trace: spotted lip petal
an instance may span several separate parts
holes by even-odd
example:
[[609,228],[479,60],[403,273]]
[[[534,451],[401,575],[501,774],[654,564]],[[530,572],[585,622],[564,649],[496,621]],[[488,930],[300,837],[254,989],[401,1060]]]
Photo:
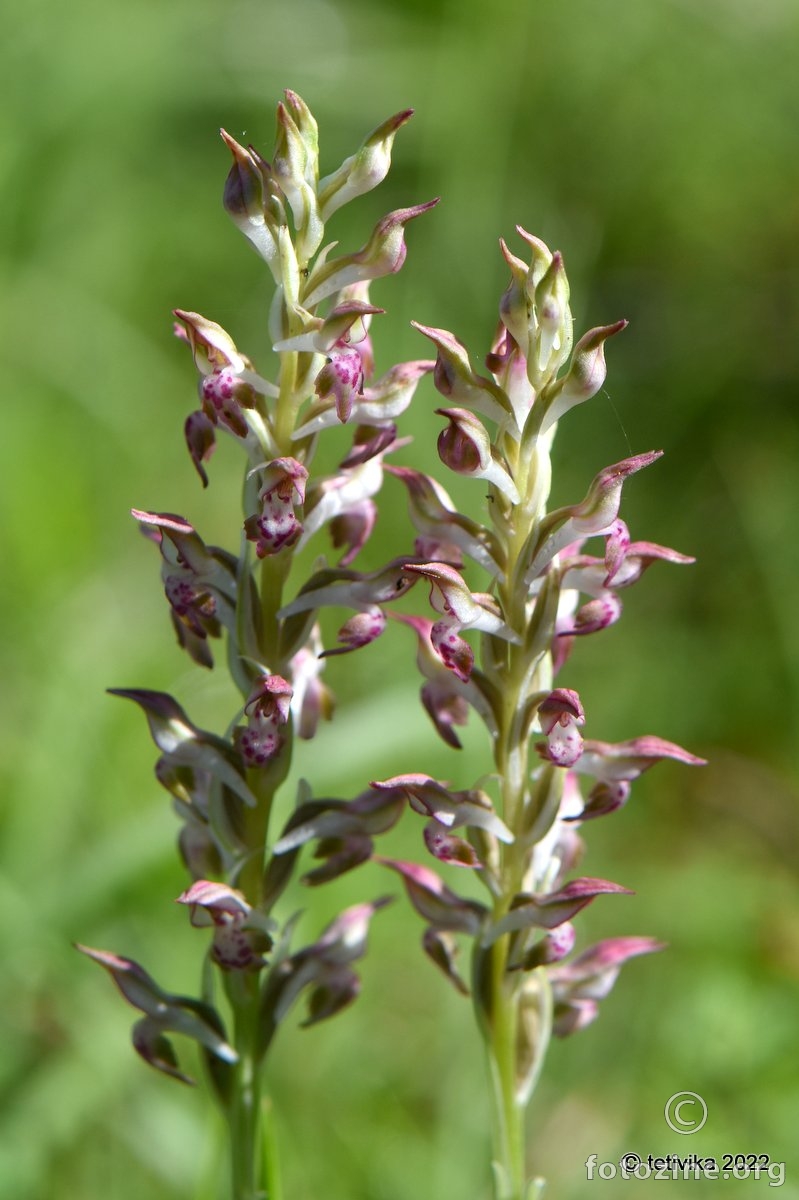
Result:
[[[362,392],[353,395],[348,422],[375,426],[394,420],[408,408],[420,379],[432,369],[433,363],[425,359],[397,364],[370,386],[364,386]],[[328,396],[317,400],[308,411],[303,422],[292,435],[292,440],[299,440],[340,424],[340,417],[332,398]]]
[[417,636],[417,666],[426,681],[421,688],[422,703],[442,739],[455,749],[461,749],[461,743],[453,727],[466,725],[470,705],[481,716],[492,736],[497,734],[496,718],[490,703],[474,675],[464,682],[446,667],[430,641],[434,622],[426,618],[392,611],[393,619],[412,628]]
[[541,703],[538,709],[538,715],[542,730],[548,740],[541,750],[543,756],[556,765],[562,767],[570,767],[579,759],[583,746],[583,740],[579,730],[585,720],[584,711],[578,693],[571,689],[559,688],[550,693]]
[[235,732],[236,744],[247,766],[253,769],[264,768],[277,756],[285,741],[284,727],[288,722],[293,692],[290,683],[280,675],[273,674],[260,676],[250,694],[244,708],[247,719],[247,727],[238,727]]
[[297,542],[301,535],[303,527],[295,512],[295,508],[303,505],[308,472],[302,463],[291,457],[280,457],[257,467],[250,473],[260,472],[262,477],[262,487],[259,493],[261,512],[248,517],[243,524],[247,538],[255,543],[257,556],[262,558],[276,554]]
[[430,600],[433,607],[442,617],[433,624],[430,633],[431,645],[446,666],[463,682],[469,682],[474,664],[474,654],[470,646],[459,635],[460,629],[473,629],[499,636],[505,640],[518,643],[521,639],[501,619],[496,602],[490,595],[470,592],[463,578],[453,567],[443,563],[408,564],[408,570],[427,579],[431,585]]
[[342,344],[335,347],[328,353],[328,361],[316,378],[315,385],[316,394],[324,400],[332,396],[339,421],[344,424],[349,420],[356,398],[363,393],[364,379],[364,369],[362,359],[357,347]]

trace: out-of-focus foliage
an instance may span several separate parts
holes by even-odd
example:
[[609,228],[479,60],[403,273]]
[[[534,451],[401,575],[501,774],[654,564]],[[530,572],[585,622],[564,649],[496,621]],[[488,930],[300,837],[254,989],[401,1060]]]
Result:
[[[554,1049],[533,1111],[539,1166],[559,1200],[583,1197],[587,1155],[754,1152],[790,1162],[783,1197],[797,1192],[799,909],[797,556],[799,184],[799,11],[793,0],[657,0],[608,6],[595,0],[432,0],[393,4],[371,0],[146,0],[142,3],[30,0],[4,16],[1,137],[3,430],[0,445],[2,572],[2,1056],[0,1060],[0,1193],[15,1200],[215,1196],[216,1134],[201,1097],[148,1073],[126,1045],[129,1016],[110,987],[69,948],[74,937],[141,958],[170,989],[192,988],[203,941],[172,901],[185,884],[172,847],[174,822],[151,775],[151,746],[133,712],[102,693],[111,684],[172,689],[200,723],[223,719],[229,699],[223,681],[191,671],[173,644],[152,557],[126,515],[131,504],[185,513],[210,540],[227,540],[238,519],[238,462],[220,450],[203,495],[182,446],[181,423],[193,404],[194,370],[170,333],[170,308],[182,304],[223,323],[266,374],[268,275],[221,211],[220,190],[229,163],[217,127],[270,153],[274,104],[286,85],[300,91],[318,116],[329,170],[382,118],[411,104],[418,114],[398,138],[390,181],[337,217],[343,245],[354,249],[383,212],[441,194],[445,203],[411,229],[405,270],[373,290],[390,311],[374,325],[379,364],[427,354],[409,319],[454,329],[479,359],[489,343],[505,272],[495,242],[518,222],[564,250],[581,327],[629,317],[631,328],[610,347],[607,389],[561,423],[556,501],[576,501],[600,466],[657,446],[667,456],[624,491],[630,532],[698,555],[696,568],[656,567],[630,597],[622,624],[578,647],[563,683],[580,688],[591,736],[613,739],[654,731],[711,758],[703,773],[664,765],[638,785],[630,808],[588,829],[587,873],[619,879],[639,895],[592,908],[585,922],[597,936],[646,932],[671,942],[667,953],[630,966],[596,1026]],[[486,1116],[480,1051],[466,1003],[447,991],[416,948],[417,921],[398,903],[376,923],[359,1007],[332,1028],[288,1033],[278,1050],[272,1082],[288,1200],[381,1200],[486,1195]],[[349,796],[373,778],[416,769],[470,784],[487,763],[475,736],[458,759],[437,744],[416,702],[408,630],[393,626],[382,641],[328,671],[341,700],[339,720],[308,748],[300,768],[320,792]],[[688,1088],[708,1101],[708,1124],[691,1140],[672,1134],[662,1118],[667,1098]],[[423,464],[435,464],[436,399],[430,386],[405,419]],[[372,867],[306,905],[317,929],[331,906],[388,887]],[[398,484],[373,556],[406,544]],[[750,1196],[759,1182],[725,1182],[724,1195]],[[418,830],[409,825],[397,849],[418,854]],[[721,1186],[690,1181],[692,1197]]]

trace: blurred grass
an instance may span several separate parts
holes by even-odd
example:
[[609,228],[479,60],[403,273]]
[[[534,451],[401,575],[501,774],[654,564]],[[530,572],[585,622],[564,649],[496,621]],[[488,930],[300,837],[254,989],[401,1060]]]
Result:
[[[752,1152],[790,1161],[783,1195],[798,1195],[794,1123],[799,1104],[797,844],[797,460],[796,390],[799,245],[796,63],[799,15],[793,0],[658,0],[612,8],[591,0],[511,0],[500,10],[473,0],[396,4],[325,0],[140,3],[34,0],[5,15],[2,69],[9,101],[2,109],[4,428],[0,446],[3,596],[0,879],[5,1027],[0,1065],[0,1196],[170,1200],[213,1192],[216,1135],[200,1097],[147,1073],[126,1045],[129,1018],[112,989],[69,948],[75,938],[140,957],[169,988],[192,989],[201,946],[171,901],[184,884],[172,850],[174,822],[151,776],[152,751],[136,713],[104,697],[109,683],[172,689],[201,723],[227,719],[224,683],[192,672],[172,644],[152,556],[130,526],[130,504],[183,512],[210,538],[224,540],[237,512],[236,456],[219,451],[209,492],[201,495],[181,444],[180,426],[193,398],[192,368],[170,335],[169,310],[179,304],[218,319],[266,370],[265,274],[220,210],[219,195],[227,163],[218,125],[270,152],[274,104],[284,86],[300,91],[320,120],[324,161],[332,169],[383,116],[412,104],[418,115],[399,137],[390,181],[337,217],[335,235],[353,247],[384,211],[441,193],[445,203],[411,230],[404,272],[373,289],[389,311],[375,331],[379,364],[428,353],[407,325],[411,317],[456,330],[479,360],[490,339],[504,274],[495,239],[519,222],[565,252],[581,326],[629,317],[632,328],[611,347],[607,390],[561,425],[555,502],[576,500],[598,468],[629,453],[663,445],[666,459],[626,488],[624,514],[634,534],[697,554],[696,568],[655,568],[628,598],[623,623],[579,647],[567,680],[582,692],[594,736],[612,739],[655,730],[711,758],[701,774],[664,766],[640,782],[627,811],[588,830],[588,871],[635,887],[636,899],[586,912],[581,936],[649,932],[670,942],[669,953],[629,966],[596,1027],[554,1048],[532,1115],[538,1164],[560,1200],[582,1196],[587,1155]],[[487,1122],[480,1055],[467,1008],[420,960],[417,925],[399,904],[378,919],[358,1007],[326,1029],[284,1032],[272,1070],[288,1198],[485,1197]],[[392,628],[380,644],[329,669],[341,702],[339,720],[308,748],[301,768],[319,790],[348,796],[374,776],[419,769],[468,785],[486,766],[476,728],[459,760],[437,744],[416,702],[406,630]],[[664,1101],[681,1088],[700,1092],[710,1107],[707,1127],[686,1145],[662,1121]],[[314,931],[337,904],[388,885],[375,871],[303,899]],[[423,463],[435,464],[431,388],[404,421]],[[372,556],[404,536],[399,502]],[[368,700],[375,677],[385,681],[385,709]],[[728,1181],[724,1194],[751,1196],[752,1183]],[[662,1183],[695,1196],[714,1184]],[[415,852],[414,829],[397,843]]]

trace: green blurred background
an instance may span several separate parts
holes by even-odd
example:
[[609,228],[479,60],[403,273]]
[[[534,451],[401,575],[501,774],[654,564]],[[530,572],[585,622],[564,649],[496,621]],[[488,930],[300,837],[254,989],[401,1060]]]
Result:
[[[575,502],[600,466],[660,446],[666,458],[627,485],[623,512],[634,535],[698,555],[695,568],[657,567],[627,596],[624,622],[579,646],[563,682],[580,689],[594,736],[611,740],[654,731],[710,758],[702,772],[663,765],[638,783],[628,809],[587,829],[586,873],[618,879],[639,895],[599,902],[580,919],[581,938],[645,932],[670,942],[668,953],[630,964],[593,1028],[553,1048],[531,1115],[535,1164],[560,1200],[616,1189],[584,1175],[587,1155],[763,1153],[789,1164],[782,1196],[799,1196],[799,953],[797,769],[797,423],[799,12],[795,0],[649,0],[613,5],[592,0],[414,0],[410,2],[207,0],[29,0],[4,18],[3,197],[3,431],[0,443],[2,574],[2,1057],[0,1061],[0,1195],[19,1200],[174,1200],[217,1195],[218,1132],[201,1096],[146,1071],[127,1045],[131,1011],[69,944],[74,938],[140,958],[169,989],[192,990],[203,944],[172,900],[185,884],[173,850],[175,822],[151,774],[153,752],[138,712],[103,695],[108,684],[173,690],[200,724],[222,728],[231,710],[224,679],[194,671],[173,644],[153,555],[126,515],[131,504],[185,513],[210,540],[230,541],[237,519],[238,462],[230,446],[219,450],[203,495],[182,446],[181,422],[194,403],[193,367],[171,336],[170,309],[179,304],[220,321],[267,374],[268,275],[223,213],[219,199],[229,160],[216,128],[271,152],[274,104],[288,85],[305,97],[321,124],[323,169],[332,170],[383,117],[411,105],[418,114],[398,138],[390,180],[335,218],[334,234],[353,250],[383,212],[442,194],[444,203],[410,228],[407,266],[372,292],[389,311],[374,327],[379,366],[427,354],[409,319],[454,329],[479,361],[490,341],[505,273],[496,242],[519,222],[565,253],[579,328],[629,317],[631,328],[610,346],[607,389],[561,423],[554,501]],[[399,903],[375,921],[360,1004],[326,1027],[284,1030],[271,1071],[288,1200],[428,1200],[487,1197],[487,1115],[481,1054],[467,1006],[420,956],[420,922]],[[379,644],[329,667],[340,716],[303,754],[301,769],[321,794],[353,795],[371,778],[416,769],[468,785],[487,768],[477,727],[459,758],[438,743],[417,703],[408,631],[394,626]],[[310,937],[342,902],[394,888],[374,869],[302,898]],[[665,1100],[685,1088],[705,1097],[709,1121],[695,1138],[677,1137],[663,1122]],[[434,465],[435,393],[427,383],[404,421],[423,464]],[[405,538],[404,506],[396,489],[372,563]],[[660,1181],[657,1193],[709,1194],[722,1184]],[[417,854],[419,830],[409,822],[392,849]],[[724,1183],[724,1195],[762,1195],[763,1181]],[[649,1195],[655,1182],[626,1182],[624,1196]],[[453,488],[461,501],[476,504],[481,491]]]

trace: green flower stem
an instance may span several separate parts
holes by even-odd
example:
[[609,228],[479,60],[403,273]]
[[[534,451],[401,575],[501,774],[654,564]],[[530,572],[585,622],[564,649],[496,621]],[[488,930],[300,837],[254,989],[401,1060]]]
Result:
[[280,354],[281,361],[279,386],[280,392],[275,408],[274,424],[273,424],[275,439],[280,455],[291,455],[292,445],[291,437],[295,429],[297,408],[300,399],[296,395],[296,387],[298,367],[298,353],[286,351]]
[[[497,644],[497,639],[485,638],[483,659],[486,673],[502,701],[497,716],[498,731],[494,746],[495,763],[501,784],[503,817],[514,835],[514,843],[501,846],[500,887],[493,914],[495,922],[508,912],[513,897],[530,885],[527,876],[530,852],[524,841],[530,805],[528,739],[523,715],[528,696],[552,689],[552,664],[550,651],[540,652],[541,636],[531,637],[534,614],[530,614],[523,578],[525,572],[524,549],[545,509],[550,471],[548,451],[535,446],[532,454],[520,456],[517,444],[505,445],[509,467],[522,497],[521,505],[511,506],[493,489],[491,508],[497,535],[502,543],[506,567],[505,579],[498,589],[505,619],[522,640],[520,645]],[[492,1085],[496,1200],[529,1200],[540,1192],[537,1184],[527,1185],[525,1117],[527,1098],[519,1095],[521,1032],[519,1027],[522,975],[506,970],[510,938],[507,934],[491,947],[488,991],[476,1001],[487,1005],[489,1018],[480,1020],[486,1038]],[[542,987],[536,1016],[535,1077],[543,1059],[552,1023],[547,989]],[[528,988],[526,1018],[530,1020]]]
[[516,1103],[515,1092],[516,1062],[516,1009],[509,987],[506,970],[507,938],[503,939],[492,948],[491,1002],[492,1007],[489,1038],[487,1048],[492,1087],[492,1104],[496,1200],[522,1200],[525,1175],[525,1145],[524,1112]]
[[[283,591],[292,563],[291,553],[285,552],[268,556],[263,561],[261,568],[260,595],[261,599],[261,641],[265,660],[273,672],[281,673],[285,665],[280,659],[280,623],[276,615],[283,603]],[[280,355],[279,396],[276,403],[273,430],[279,456],[292,456],[292,436],[296,422],[296,414],[299,401],[296,394],[298,354],[294,352],[285,352]]]
[[[260,972],[235,972],[227,980],[227,994],[233,1012],[238,1059],[227,1116],[230,1133],[232,1200],[277,1200],[277,1171],[268,1119],[268,1102],[261,1098],[262,1054],[258,1054],[260,1001]],[[273,799],[290,770],[292,754],[291,722],[288,723],[282,748],[266,769],[249,772],[249,785],[258,803],[243,811],[243,839],[248,852],[234,882],[255,909],[263,903],[263,876]],[[280,652],[280,624],[277,614],[282,605],[284,589],[293,561],[286,552],[264,558],[260,576],[261,640],[262,655],[273,673],[282,674],[286,667]],[[290,455],[297,404],[295,393],[297,353],[281,354],[280,395],[276,407],[274,433],[280,455]]]
[[268,1200],[267,1180],[269,1171],[264,1152],[263,1106],[261,1100],[261,1079],[260,1064],[254,1051],[257,1039],[257,1025],[260,1006],[257,973],[237,973],[229,979],[228,992],[235,1018],[235,1044],[238,1055],[231,1101],[227,1114],[230,1134],[232,1200]]
[[265,1181],[268,1200],[283,1200],[283,1191],[279,1163],[273,1106],[271,1100],[265,1097],[262,1101],[263,1159],[263,1177]]

